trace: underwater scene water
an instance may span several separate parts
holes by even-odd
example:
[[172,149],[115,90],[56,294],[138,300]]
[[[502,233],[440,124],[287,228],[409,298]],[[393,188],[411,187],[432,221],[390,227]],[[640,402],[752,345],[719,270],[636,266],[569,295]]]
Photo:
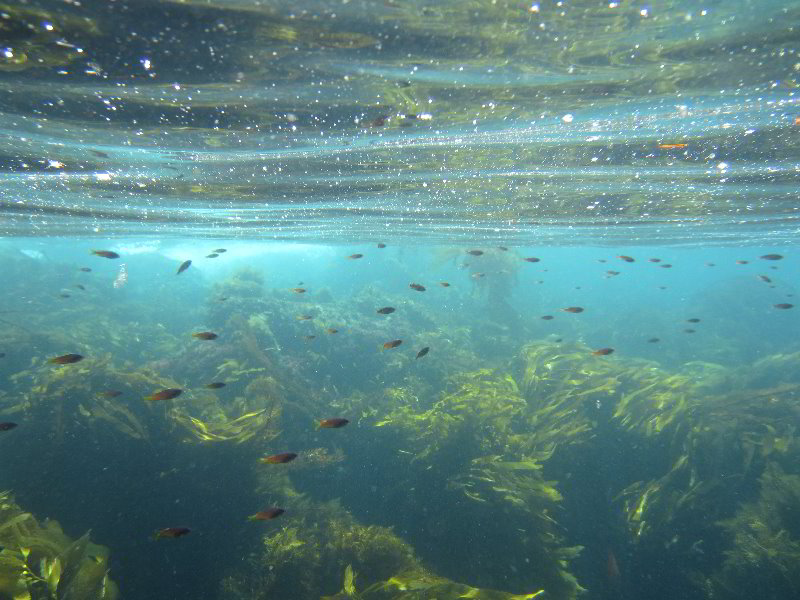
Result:
[[0,600],[176,599],[209,600],[634,600],[787,600],[800,597],[800,323],[798,316],[800,3],[768,0],[694,2],[443,0],[0,0]]

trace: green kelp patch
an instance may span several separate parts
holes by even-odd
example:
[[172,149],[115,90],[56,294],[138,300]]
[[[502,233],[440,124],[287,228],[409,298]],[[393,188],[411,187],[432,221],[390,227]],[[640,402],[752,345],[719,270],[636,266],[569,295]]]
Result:
[[[459,540],[455,553],[464,564],[477,561],[492,564],[488,571],[508,569],[510,561],[518,574],[511,583],[514,588],[546,590],[554,599],[576,598],[582,588],[568,569],[568,562],[578,555],[580,548],[567,546],[555,517],[561,498],[555,482],[545,480],[541,464],[549,459],[558,443],[577,443],[588,430],[588,423],[575,414],[572,395],[566,394],[537,402],[544,408],[537,412],[537,403],[524,397],[515,379],[509,374],[489,369],[457,374],[450,378],[445,392],[426,409],[425,403],[395,405],[374,423],[398,434],[399,449],[410,457],[410,472],[399,485],[408,490],[426,486],[425,498],[406,493],[406,509],[416,514],[423,506],[432,531],[446,530]],[[470,537],[475,530],[482,530],[483,544],[475,544]],[[505,552],[493,552],[491,548],[503,546],[505,539]],[[501,523],[495,518],[499,510],[505,515]],[[488,532],[481,524],[494,523]],[[431,505],[430,498],[440,499],[437,505]]]
[[24,512],[14,501],[9,492],[2,492],[0,496],[0,582],[0,596],[21,600],[115,600],[119,595],[117,586],[109,576],[108,559],[108,550],[89,541],[89,533],[74,541],[64,534],[57,522],[50,520],[40,523],[29,513]]
[[796,474],[787,474],[775,463],[769,463],[759,480],[761,488],[758,500],[743,505],[732,519],[728,519],[719,523],[732,543],[731,549],[727,550],[721,571],[708,580],[706,584],[711,591],[709,597],[723,597],[737,599],[764,597],[764,590],[770,590],[770,597],[777,598],[796,597],[800,588],[800,501],[800,476]]
[[348,564],[357,572],[359,583],[367,586],[389,579],[393,574],[420,568],[410,546],[385,527],[360,525],[336,502],[317,504],[297,498],[294,504],[295,510],[283,523],[283,528],[264,536],[262,549],[248,559],[247,566],[223,580],[221,597],[231,600],[265,600],[269,598],[292,598],[296,600],[317,600],[321,593],[335,594],[341,584],[341,576]]

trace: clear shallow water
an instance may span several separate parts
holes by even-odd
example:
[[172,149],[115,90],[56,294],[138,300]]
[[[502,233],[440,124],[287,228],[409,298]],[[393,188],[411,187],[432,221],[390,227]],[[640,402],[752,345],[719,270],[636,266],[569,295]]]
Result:
[[664,2],[654,6],[639,3],[391,2],[132,2],[43,3],[6,7],[0,63],[0,146],[2,229],[7,235],[192,235],[316,241],[371,241],[391,235],[393,240],[440,242],[473,239],[521,244],[577,242],[608,244],[647,240],[668,243],[786,243],[796,235],[798,57],[795,45],[799,7],[783,2]]
[[[661,600],[787,600],[800,589],[800,449],[796,437],[800,409],[797,232],[799,5],[785,2],[518,2],[488,1],[172,2],[0,2],[0,491],[0,532],[0,598],[113,600],[114,579],[124,598],[442,600],[622,600],[639,597]],[[47,518],[60,522],[65,534],[44,550],[33,533]],[[278,521],[250,523],[248,516],[272,505],[287,509]],[[158,528],[189,526],[181,540],[148,540]],[[291,465],[264,465],[259,458],[288,450],[300,455]],[[142,400],[165,386],[184,390],[168,402]],[[349,426],[331,431],[314,425],[328,416],[349,418]],[[47,361],[69,352],[85,358],[62,368]],[[65,565],[60,584],[51,590],[55,556]],[[65,546],[91,528],[92,545]],[[192,338],[199,330],[217,333],[214,341]],[[346,585],[347,566],[357,573],[353,590]],[[91,250],[114,251],[118,258],[93,257]]]

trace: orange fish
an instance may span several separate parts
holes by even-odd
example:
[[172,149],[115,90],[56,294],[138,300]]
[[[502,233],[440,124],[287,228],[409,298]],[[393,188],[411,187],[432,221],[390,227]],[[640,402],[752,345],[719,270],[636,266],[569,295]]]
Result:
[[660,144],[657,146],[661,149],[678,149],[685,148],[689,145],[685,143],[663,143],[665,144]]
[[339,418],[326,418],[318,421],[318,428],[339,428],[343,427],[349,423],[349,419]]
[[593,351],[592,354],[598,356],[603,356],[608,355],[614,352],[613,348],[606,347],[608,348],[603,348]]
[[71,364],[76,363],[84,359],[83,355],[71,353],[48,359],[48,362],[55,364]]
[[426,289],[423,285],[415,283],[411,283],[409,286],[410,288],[415,290],[417,291],[424,292]]
[[152,539],[156,540],[161,539],[172,538],[172,539],[181,537],[191,532],[190,528],[184,527],[169,527],[158,530],[153,534]]
[[144,399],[148,401],[157,401],[168,400],[173,399],[181,395],[182,391],[181,389],[173,388],[168,388],[145,397]]
[[390,341],[389,341],[383,344],[382,349],[383,347],[383,350],[396,348],[397,347],[402,344],[402,340],[398,339]]
[[273,507],[258,512],[248,517],[248,520],[253,521],[260,521],[271,520],[278,517],[283,514],[285,510],[277,507]]
[[298,454],[291,452],[286,452],[264,457],[263,457],[258,461],[264,464],[284,464],[290,462],[296,458]]
[[632,257],[624,255],[620,255],[616,257],[626,262],[635,262],[635,259]]
[[112,251],[100,250],[93,250],[90,252],[94,255],[102,257],[109,259],[115,259],[121,256],[117,253]]
[[561,310],[565,312],[574,313],[580,313],[584,311],[584,308],[575,306],[573,307],[562,308]]
[[194,338],[202,340],[212,340],[217,339],[218,335],[216,333],[208,331],[200,332],[193,333],[190,335]]

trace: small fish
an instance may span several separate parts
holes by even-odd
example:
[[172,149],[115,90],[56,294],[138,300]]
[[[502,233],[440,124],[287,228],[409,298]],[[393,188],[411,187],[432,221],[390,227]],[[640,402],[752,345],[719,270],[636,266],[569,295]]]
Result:
[[297,454],[292,452],[286,452],[260,458],[259,461],[264,464],[284,464],[293,461],[297,456]]
[[662,268],[672,268],[672,264],[660,264],[662,265],[658,265]]
[[618,271],[613,270],[609,270],[605,273],[610,277],[611,277],[619,275],[621,273]]
[[665,144],[660,144],[657,146],[661,149],[678,149],[685,148],[689,145],[685,143],[663,143]]
[[326,418],[318,421],[317,428],[339,428],[343,427],[349,423],[349,419],[339,418]]
[[532,263],[535,263],[540,262],[540,259],[536,257],[526,257],[522,260]]
[[76,288],[81,290],[84,291],[86,290],[85,286],[81,284],[75,284],[75,286]]
[[789,309],[793,308],[794,305],[789,303],[778,303],[780,304],[775,304],[774,307],[778,309]]
[[112,251],[102,250],[93,250],[90,252],[94,255],[102,257],[109,259],[115,259],[121,256],[117,253]]
[[16,423],[10,422],[0,422],[0,432],[8,431],[17,427],[18,426]]
[[204,387],[208,389],[220,389],[226,386],[226,383],[222,382],[211,382],[213,383],[206,384]]
[[329,334],[335,334],[339,332],[339,330],[335,328],[328,328],[324,331]]
[[396,348],[397,347],[402,344],[402,340],[398,339],[390,341],[389,341],[383,344],[382,349],[383,347],[383,350]]
[[439,282],[439,285],[442,287],[450,287],[451,284],[448,282]]
[[283,509],[274,507],[272,508],[266,509],[258,512],[248,517],[248,520],[253,521],[260,521],[271,520],[278,517],[286,511]]
[[708,267],[712,267],[716,266],[715,263],[711,262],[707,262],[704,264]]
[[0,358],[4,358],[6,355],[6,353],[4,352],[0,352]]
[[96,157],[101,158],[109,158],[109,156],[107,153],[100,151],[90,149],[89,152]]
[[553,320],[554,318],[554,316],[550,315],[544,315],[539,318],[542,320]]
[[219,248],[214,250],[213,249],[212,253],[221,254],[227,252],[227,249],[223,248]]
[[593,351],[592,354],[598,356],[603,356],[608,355],[614,352],[614,349],[609,347],[605,347],[607,348],[603,348]]
[[584,308],[575,306],[571,307],[568,307],[560,309],[565,312],[574,313],[580,313],[584,311]]
[[767,283],[771,283],[771,279],[768,276],[764,275],[758,275],[758,278],[762,281]]
[[745,260],[736,260],[735,263],[739,265],[743,265],[748,264],[749,261]]
[[87,272],[87,273],[92,271],[92,269],[88,267],[81,267],[79,270],[82,272]]
[[148,401],[157,401],[168,400],[173,399],[177,397],[182,394],[182,389],[172,388],[168,388],[145,397],[144,399]]
[[416,358],[417,359],[423,357],[429,353],[430,349],[430,347],[424,347],[417,353]]
[[70,298],[71,296],[70,294],[66,293],[61,293],[60,292],[59,297],[64,298]]
[[377,248],[381,249],[386,248],[386,244],[384,243],[377,243]]
[[485,273],[481,272],[477,272],[479,273],[473,273],[471,276],[471,278],[475,279],[479,279],[485,277]]
[[635,259],[632,257],[624,255],[619,255],[616,257],[626,262],[635,262]]
[[55,364],[71,364],[76,363],[84,359],[83,355],[71,353],[48,359],[48,362]]
[[302,321],[314,319],[312,315],[298,315],[294,318],[296,318],[296,320],[300,320]]
[[97,393],[98,397],[109,399],[114,398],[120,396],[123,392],[116,390],[106,390]]
[[218,334],[208,331],[204,331],[202,332],[196,332],[191,334],[192,337],[201,340],[213,340],[218,338]]
[[304,336],[303,336],[306,341],[310,341],[316,339],[317,336],[315,335],[306,335]]
[[686,320],[689,323],[698,323],[702,320],[698,318],[690,318]]
[[480,256],[484,254],[484,251],[480,250],[468,250],[467,253],[473,256]]
[[154,540],[171,538],[172,539],[181,537],[190,533],[192,531],[186,527],[168,527],[155,531],[152,537]]
[[379,314],[387,315],[392,313],[396,311],[396,309],[392,307],[385,307],[378,309],[376,312]]
[[347,256],[346,258],[349,259],[353,260],[362,258],[363,256],[363,254],[358,253]]
[[508,251],[508,248],[504,246],[498,246],[497,249],[498,249],[505,252],[506,251]]
[[411,283],[409,286],[410,288],[415,290],[417,291],[424,292],[426,289],[423,285],[415,283]]
[[291,291],[297,294],[301,294],[306,293],[307,290],[304,288],[299,287],[295,288],[292,288]]
[[657,263],[661,262],[661,259],[659,258],[651,258],[647,260],[652,263]]
[[696,331],[697,330],[690,328],[688,328],[683,330],[685,331],[683,332],[688,333],[695,333]]
[[647,340],[647,343],[656,343],[660,341],[660,338],[654,337]]
[[205,257],[210,259],[218,257],[220,255],[217,253],[211,253],[207,255]]
[[760,257],[760,258],[764,260],[772,260],[770,261],[780,260],[784,257],[783,256],[779,254],[767,254]]
[[191,260],[185,260],[179,267],[176,273],[176,274],[180,274],[185,271],[191,266],[192,262]]

